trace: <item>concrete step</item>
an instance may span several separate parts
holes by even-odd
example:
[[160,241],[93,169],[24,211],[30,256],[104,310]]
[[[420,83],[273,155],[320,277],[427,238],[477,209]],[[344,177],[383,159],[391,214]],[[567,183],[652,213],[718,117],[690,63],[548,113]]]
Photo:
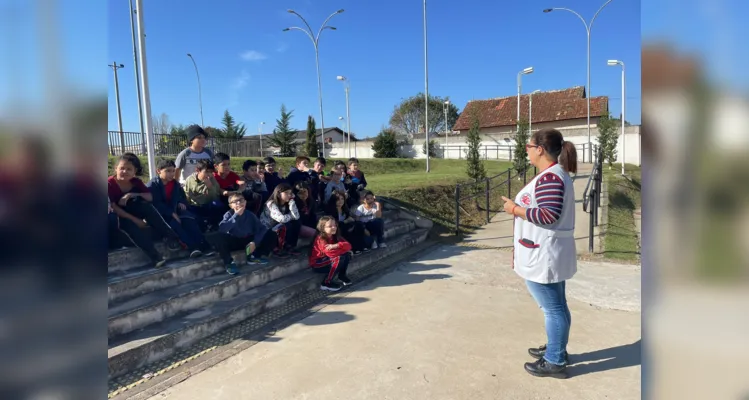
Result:
[[[111,338],[148,326],[180,313],[196,309],[216,301],[221,301],[235,296],[240,293],[307,268],[308,262],[307,253],[299,256],[283,260],[274,260],[267,265],[242,266],[240,275],[234,276],[222,273],[185,283],[179,284],[181,280],[195,276],[194,270],[202,268],[209,272],[217,269],[216,265],[221,265],[220,258],[212,257],[213,263],[208,259],[201,261],[194,269],[192,264],[185,265],[181,268],[174,268],[154,270],[152,274],[140,275],[129,280],[115,282],[109,286],[110,298],[116,293],[121,293],[127,300],[113,303],[109,308],[108,335]],[[413,221],[402,220],[386,225],[386,238],[393,238],[413,230],[415,226]],[[134,297],[140,288],[130,282],[140,283],[144,290],[152,290],[158,285],[165,285],[163,289],[150,292]]]
[[[108,251],[108,274],[110,278],[121,276],[133,270],[141,269],[149,263],[149,259],[146,256],[140,249],[133,247],[123,249]],[[186,250],[182,250],[174,252],[167,251],[162,241],[157,241],[155,245],[157,250],[163,254],[168,254],[169,259],[181,259],[186,258],[190,255]],[[383,211],[383,218],[386,223],[396,221],[400,219],[400,210],[394,209],[387,209]],[[308,238],[300,238],[300,245],[308,245],[312,240]]]
[[[109,377],[113,378],[127,373],[140,367],[160,360],[199,340],[246,319],[268,310],[279,307],[299,296],[312,290],[319,290],[320,275],[305,269],[240,293],[235,296],[216,301],[189,312],[182,312],[160,323],[110,339],[108,354]],[[351,272],[364,268],[425,241],[429,231],[428,229],[416,229],[388,240],[388,247],[354,257],[349,267]]]

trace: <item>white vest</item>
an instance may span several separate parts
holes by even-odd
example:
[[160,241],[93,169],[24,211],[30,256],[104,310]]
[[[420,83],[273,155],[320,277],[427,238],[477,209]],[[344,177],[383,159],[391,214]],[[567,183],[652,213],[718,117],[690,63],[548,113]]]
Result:
[[[535,177],[532,181],[519,192],[515,199],[515,203],[524,208],[531,208],[538,207],[535,197],[535,190],[538,179],[546,174],[551,173],[556,175],[564,182],[564,197],[562,211],[559,219],[554,224],[541,227],[518,217],[514,221],[514,271],[523,279],[538,283],[545,284],[561,282],[572,278],[577,269],[576,246],[574,236],[575,212],[575,199],[573,181],[569,175],[559,164],[555,164]],[[533,241],[533,245],[520,243],[523,238]]]

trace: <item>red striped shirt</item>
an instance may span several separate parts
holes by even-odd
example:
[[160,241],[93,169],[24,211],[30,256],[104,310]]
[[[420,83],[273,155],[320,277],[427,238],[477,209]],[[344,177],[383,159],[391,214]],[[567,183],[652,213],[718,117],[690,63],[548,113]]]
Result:
[[538,178],[534,194],[536,199],[537,207],[526,209],[526,216],[528,221],[534,224],[543,226],[553,224],[560,218],[563,206],[564,196],[564,182],[556,175],[552,173],[548,173]]

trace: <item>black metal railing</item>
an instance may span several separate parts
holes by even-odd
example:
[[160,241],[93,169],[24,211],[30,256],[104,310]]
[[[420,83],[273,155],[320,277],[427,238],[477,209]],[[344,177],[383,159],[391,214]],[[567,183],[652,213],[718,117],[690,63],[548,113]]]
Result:
[[[509,168],[505,171],[497,175],[474,182],[456,184],[455,193],[455,231],[456,235],[460,235],[462,203],[468,200],[474,200],[475,210],[485,212],[485,220],[481,222],[488,223],[492,220],[492,209],[491,205],[492,195],[492,191],[497,191],[509,198],[513,198],[514,194],[527,184],[529,172],[533,171],[533,177],[537,172],[536,166],[529,166],[523,171],[516,174],[514,168]],[[517,187],[514,193],[512,181],[522,177],[522,187]],[[495,214],[502,211],[500,207],[494,210]],[[503,190],[506,185],[506,192]],[[495,196],[497,199],[501,196]],[[481,204],[481,200],[485,204]]]
[[[233,157],[261,157],[260,150],[260,144],[258,139],[251,139],[239,140],[227,138],[219,138],[209,137],[207,145],[213,152],[223,152]],[[146,156],[146,145],[140,133],[136,132],[130,132],[108,131],[108,150],[110,155],[119,155],[126,152],[130,152],[140,156]],[[188,147],[188,141],[186,135],[182,135],[162,134],[154,133],[154,147],[156,156],[175,156]]]
[[589,252],[594,253],[594,234],[595,228],[599,223],[599,209],[601,206],[601,196],[603,175],[602,170],[603,163],[602,148],[594,145],[593,149],[595,160],[593,168],[587,182],[585,190],[583,194],[583,211],[587,212],[590,216],[589,221]]

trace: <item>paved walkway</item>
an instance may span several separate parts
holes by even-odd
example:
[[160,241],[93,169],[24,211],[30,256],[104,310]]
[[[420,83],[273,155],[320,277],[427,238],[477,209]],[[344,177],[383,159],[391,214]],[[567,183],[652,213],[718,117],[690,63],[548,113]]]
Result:
[[[485,225],[466,238],[463,242],[475,244],[480,246],[511,249],[513,245],[512,241],[513,237],[513,218],[503,212],[498,214],[492,219],[490,224]],[[574,180],[574,186],[576,202],[575,225],[575,233],[577,253],[582,254],[588,253],[589,247],[589,214],[583,211],[583,194],[591,172],[594,165],[581,163],[579,166],[580,170]]]
[[182,400],[195,399],[235,400],[248,399],[360,399],[385,400],[424,399],[434,400],[559,399],[640,399],[640,268],[635,266],[580,261],[578,275],[568,283],[568,297],[573,318],[569,349],[571,356],[570,379],[562,380],[533,378],[523,370],[523,363],[531,360],[526,349],[545,342],[542,313],[510,266],[511,252],[455,246],[441,246],[416,261],[399,265],[396,270],[367,285],[355,286],[347,297],[275,334],[266,340],[167,390],[153,398]]

